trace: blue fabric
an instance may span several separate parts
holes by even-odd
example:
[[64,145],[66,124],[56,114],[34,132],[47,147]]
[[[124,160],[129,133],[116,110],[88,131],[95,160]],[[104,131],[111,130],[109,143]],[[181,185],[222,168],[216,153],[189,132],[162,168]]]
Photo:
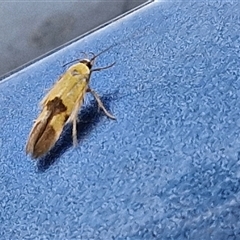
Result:
[[[240,239],[240,64],[240,1],[184,1],[175,3],[155,2],[117,21],[112,24],[81,39],[12,75],[0,83],[0,207],[0,239],[165,239]],[[80,57],[82,51],[97,53],[114,44],[116,45],[99,57],[96,66],[104,66],[116,61],[115,66],[107,70],[93,73],[90,86],[97,91],[109,111],[115,115],[118,120],[112,121],[97,110],[97,106],[93,97],[88,97],[79,115],[78,134],[79,144],[75,149],[72,145],[71,126],[67,126],[53,150],[43,159],[37,162],[25,155],[24,147],[34,120],[39,113],[38,104],[47,91],[66,68],[61,67],[67,62]]]

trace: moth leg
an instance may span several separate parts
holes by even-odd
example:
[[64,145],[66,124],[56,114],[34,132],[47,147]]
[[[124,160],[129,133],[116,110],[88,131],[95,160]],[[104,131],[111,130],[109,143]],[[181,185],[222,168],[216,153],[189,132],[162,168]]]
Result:
[[104,111],[105,115],[114,120],[116,119],[115,117],[106,110],[100,98],[97,93],[93,90],[89,88],[88,89],[87,91],[91,93],[93,95],[96,100],[98,104],[98,107],[102,109]]
[[76,103],[72,112],[67,121],[67,123],[72,123],[72,133],[73,145],[76,146],[78,142],[77,139],[77,131],[78,115],[79,109],[81,106],[83,102],[83,95],[80,95],[76,102]]
[[70,123],[72,123],[72,135],[73,145],[76,146],[77,146],[78,141],[77,140],[77,130],[78,116],[78,112],[81,105],[81,101],[80,103],[77,103],[67,122]]
[[74,118],[72,124],[73,124],[72,133],[73,145],[76,146],[77,146],[77,126],[78,118],[76,118],[78,117]]

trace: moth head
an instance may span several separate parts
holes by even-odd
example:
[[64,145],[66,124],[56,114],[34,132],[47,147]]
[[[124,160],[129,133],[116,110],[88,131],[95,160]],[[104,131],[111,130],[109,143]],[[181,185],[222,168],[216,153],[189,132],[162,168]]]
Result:
[[91,69],[94,63],[95,62],[90,60],[92,59],[88,60],[90,59],[83,59],[79,61],[80,63],[84,64],[90,69]]

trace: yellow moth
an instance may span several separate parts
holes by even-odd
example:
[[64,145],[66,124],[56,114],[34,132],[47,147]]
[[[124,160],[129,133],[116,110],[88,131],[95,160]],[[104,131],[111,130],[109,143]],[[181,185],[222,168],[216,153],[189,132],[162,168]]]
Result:
[[108,117],[112,119],[116,118],[106,110],[97,93],[92,89],[89,86],[90,77],[92,72],[112,67],[115,63],[104,67],[92,69],[96,58],[101,54],[109,49],[109,48],[94,56],[90,59],[85,59],[79,60],[79,62],[71,66],[60,78],[40,103],[41,107],[41,112],[38,118],[36,119],[29,136],[26,146],[26,153],[31,155],[34,158],[38,158],[44,156],[55,144],[59,138],[65,124],[72,123],[72,132],[73,144],[77,145],[77,131],[78,113],[80,108],[83,103],[84,97],[87,92],[90,92],[95,98],[99,106]]

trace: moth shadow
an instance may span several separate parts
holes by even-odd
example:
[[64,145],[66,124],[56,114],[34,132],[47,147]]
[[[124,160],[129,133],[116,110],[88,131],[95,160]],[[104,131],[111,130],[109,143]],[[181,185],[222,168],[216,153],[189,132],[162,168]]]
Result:
[[[81,110],[78,116],[79,121],[77,125],[77,134],[78,144],[91,132],[94,127],[96,127],[103,117],[107,117],[102,110],[98,111],[98,105],[95,99],[91,100],[89,104]],[[51,165],[55,163],[68,148],[73,147],[72,132],[72,124],[67,124],[64,128],[62,133],[59,139],[56,143],[54,147],[51,149],[47,155],[39,159],[37,163],[37,168],[39,172],[43,172],[47,170]],[[101,100],[107,110],[109,110],[110,102],[116,98],[114,94],[109,94],[101,96]]]

